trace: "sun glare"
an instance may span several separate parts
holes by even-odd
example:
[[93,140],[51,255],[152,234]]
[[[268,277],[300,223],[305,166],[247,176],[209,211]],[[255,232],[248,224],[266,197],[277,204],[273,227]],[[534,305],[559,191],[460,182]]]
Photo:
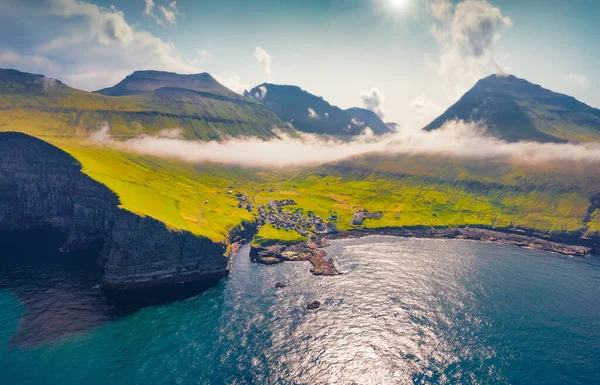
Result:
[[409,0],[387,0],[389,4],[392,8],[397,10],[398,9],[404,8],[407,4]]

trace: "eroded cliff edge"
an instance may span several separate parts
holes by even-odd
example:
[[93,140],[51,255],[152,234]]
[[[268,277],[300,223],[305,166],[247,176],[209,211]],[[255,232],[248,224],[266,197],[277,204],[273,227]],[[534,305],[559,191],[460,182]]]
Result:
[[104,267],[102,287],[109,289],[137,287],[169,282],[195,281],[221,278],[229,274],[228,244],[215,242],[188,232],[170,230],[161,222],[148,217],[143,217],[119,208],[119,199],[111,190],[81,172],[81,164],[70,155],[56,147],[39,139],[20,133],[0,133],[0,230],[20,230],[49,224],[68,233],[68,241],[62,248],[65,252],[77,250],[100,249],[99,263]]

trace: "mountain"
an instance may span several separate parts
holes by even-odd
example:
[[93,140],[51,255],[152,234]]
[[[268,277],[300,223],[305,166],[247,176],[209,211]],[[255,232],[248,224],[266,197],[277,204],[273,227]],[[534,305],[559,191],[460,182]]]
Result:
[[114,86],[96,91],[101,94],[111,96],[139,95],[153,92],[161,88],[176,88],[225,96],[236,99],[237,98],[242,99],[240,96],[219,83],[208,73],[185,75],[168,72],[148,70],[150,71],[137,71],[130,75]]
[[[284,85],[279,85],[264,83],[245,93],[245,95],[260,101],[283,120],[292,123],[296,129],[304,132],[342,136],[351,136],[360,134],[366,126],[365,122],[355,118],[353,114],[329,103],[322,98],[312,94],[296,86]],[[384,123],[374,114],[367,114],[363,112],[356,112],[361,116],[367,116],[372,125],[372,129],[379,134],[387,131]]]
[[390,131],[389,127],[381,120],[379,116],[372,111],[367,109],[355,107],[354,108],[346,109],[345,112],[349,114],[356,121],[364,123],[364,127],[370,127],[375,134],[381,134],[386,133]]
[[559,94],[511,75],[507,76],[492,75],[478,81],[463,97],[424,129],[429,131],[440,128],[447,120],[460,119],[467,121],[482,121],[487,125],[491,134],[506,141],[517,141],[526,140],[544,142],[583,142],[600,140],[600,110],[591,107],[570,96]]
[[12,70],[0,69],[0,108],[3,112],[0,116],[2,130],[22,131],[39,136],[85,136],[106,124],[110,126],[112,135],[125,138],[143,134],[155,134],[164,129],[181,128],[184,139],[219,140],[234,136],[253,136],[265,138],[274,136],[273,127],[285,128],[283,122],[265,106],[251,98],[246,98],[227,89],[208,74],[188,75],[154,71],[137,71],[115,86],[97,92],[87,92],[72,88],[59,81],[39,75]]

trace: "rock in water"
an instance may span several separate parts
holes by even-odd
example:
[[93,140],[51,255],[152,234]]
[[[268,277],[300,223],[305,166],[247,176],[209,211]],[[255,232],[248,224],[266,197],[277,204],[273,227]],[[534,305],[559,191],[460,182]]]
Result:
[[278,289],[282,289],[288,286],[280,282],[278,282],[275,284],[275,288]]
[[307,309],[310,310],[315,310],[319,308],[321,304],[320,302],[315,300],[316,301],[314,301],[307,305]]

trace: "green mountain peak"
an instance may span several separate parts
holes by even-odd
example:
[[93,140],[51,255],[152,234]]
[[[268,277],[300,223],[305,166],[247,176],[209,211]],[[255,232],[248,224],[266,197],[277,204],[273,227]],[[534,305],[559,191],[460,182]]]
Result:
[[469,91],[439,117],[424,128],[429,131],[440,128],[449,120],[459,119],[469,122],[481,122],[487,126],[490,134],[507,141],[521,141],[526,140],[544,142],[582,142],[600,140],[600,110],[591,107],[570,96],[554,92],[513,75],[492,75],[478,81]]

